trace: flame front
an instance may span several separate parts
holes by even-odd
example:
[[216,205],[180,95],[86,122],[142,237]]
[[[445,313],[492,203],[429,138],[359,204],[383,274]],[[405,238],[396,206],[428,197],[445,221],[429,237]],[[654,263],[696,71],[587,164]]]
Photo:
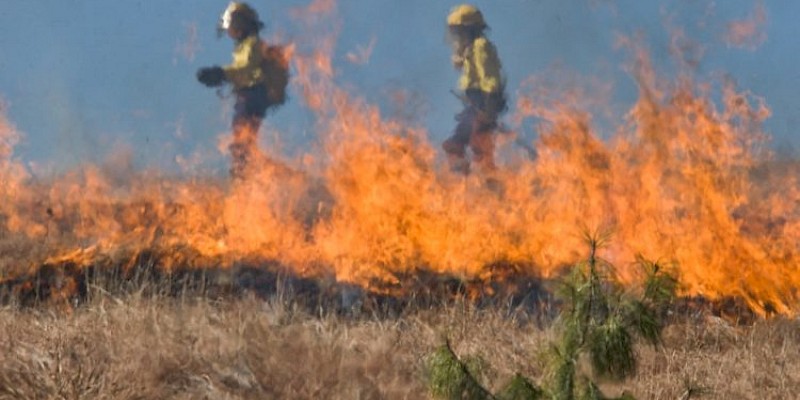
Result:
[[[766,149],[767,136],[760,125],[771,113],[761,100],[726,83],[719,106],[711,98],[711,85],[696,83],[688,73],[672,81],[656,76],[645,51],[636,44],[626,43],[634,55],[630,73],[639,85],[639,98],[611,138],[601,140],[590,113],[579,106],[582,95],[565,87],[548,88],[535,78],[518,90],[518,104],[511,119],[519,123],[533,116],[542,120],[534,146],[539,156],[532,160],[512,151],[506,142],[505,163],[493,178],[500,184],[490,188],[480,174],[465,177],[447,172],[425,130],[381,115],[379,109],[334,84],[333,39],[327,39],[307,49],[305,43],[295,43],[295,86],[307,106],[318,115],[319,144],[294,163],[268,152],[244,182],[161,179],[142,172],[121,182],[95,165],[66,173],[46,184],[32,182],[12,151],[18,137],[9,122],[0,119],[0,224],[6,236],[17,235],[45,245],[45,257],[55,260],[92,258],[155,248],[170,250],[176,256],[162,265],[231,265],[241,260],[275,260],[304,276],[324,274],[369,288],[377,282],[390,283],[399,275],[425,269],[467,278],[481,277],[493,263],[506,262],[525,266],[532,275],[550,277],[585,254],[581,228],[612,227],[615,235],[606,255],[616,266],[623,282],[636,278],[633,262],[637,254],[674,262],[686,295],[742,297],[756,310],[774,309],[785,314],[797,313],[800,283],[800,191],[796,182],[797,162],[776,162]],[[307,10],[295,13],[301,23],[310,24],[335,11],[328,1],[317,1]],[[33,266],[45,260],[28,260]]]

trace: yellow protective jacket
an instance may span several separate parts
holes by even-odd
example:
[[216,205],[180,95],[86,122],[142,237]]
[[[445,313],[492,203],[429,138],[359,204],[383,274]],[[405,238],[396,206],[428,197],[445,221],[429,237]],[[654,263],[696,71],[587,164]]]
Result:
[[264,55],[262,49],[263,43],[257,34],[247,37],[237,44],[233,52],[233,62],[229,65],[223,67],[225,79],[233,85],[234,90],[238,90],[257,85],[265,82],[265,78],[262,66]]
[[459,88],[465,91],[471,89],[478,89],[485,93],[498,93],[502,91],[503,87],[503,79],[501,75],[501,64],[495,47],[485,36],[480,36],[473,41],[472,45],[466,47],[462,55],[463,59],[462,74],[459,80]]

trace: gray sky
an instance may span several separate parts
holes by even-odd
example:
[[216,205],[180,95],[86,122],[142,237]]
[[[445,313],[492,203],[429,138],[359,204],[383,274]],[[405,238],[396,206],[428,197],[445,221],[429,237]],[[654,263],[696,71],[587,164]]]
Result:
[[[1,0],[0,5],[0,97],[8,104],[7,115],[26,136],[16,153],[24,162],[57,170],[86,161],[99,162],[112,148],[128,145],[137,164],[173,169],[176,155],[204,154],[222,170],[225,158],[216,152],[216,138],[230,124],[224,110],[229,106],[194,79],[197,67],[229,63],[232,44],[227,38],[216,39],[215,24],[228,1],[220,0]],[[794,128],[798,123],[800,83],[800,2],[780,0],[758,2],[751,0],[676,0],[672,1],[610,0],[476,0],[492,28],[490,36],[498,48],[508,79],[512,103],[518,83],[532,75],[544,75],[562,69],[614,83],[613,109],[622,114],[635,100],[635,86],[623,70],[625,52],[614,47],[616,35],[642,32],[660,71],[674,71],[668,54],[669,34],[666,25],[682,28],[705,49],[698,72],[701,77],[733,76],[741,86],[765,98],[774,113],[767,126],[779,146],[798,145]],[[449,62],[449,49],[445,41],[444,18],[457,1],[404,0],[341,0],[337,9],[341,25],[334,62],[337,82],[391,113],[389,91],[402,88],[416,94],[427,106],[419,117],[436,141],[443,140],[453,127],[452,117],[461,105],[449,92],[458,77]],[[270,117],[270,124],[278,128],[290,154],[314,138],[313,117],[294,94],[292,102]],[[303,35],[289,15],[290,7],[305,5],[308,1],[254,1],[250,1],[267,24],[266,37],[277,31],[292,39]],[[741,47],[723,40],[731,20],[756,21],[755,39]],[[367,64],[352,64],[346,55],[375,42]],[[765,11],[762,20],[754,13],[760,3]]]

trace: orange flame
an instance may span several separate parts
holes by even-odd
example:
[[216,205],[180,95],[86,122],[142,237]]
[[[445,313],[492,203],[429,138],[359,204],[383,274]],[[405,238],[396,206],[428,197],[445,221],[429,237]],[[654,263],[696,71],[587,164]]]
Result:
[[[760,125],[771,114],[764,102],[726,82],[719,107],[710,98],[711,86],[696,83],[687,73],[672,81],[657,77],[645,51],[634,43],[624,42],[635,53],[631,73],[639,86],[639,98],[614,136],[603,141],[593,126],[592,114],[581,108],[583,92],[523,85],[513,120],[519,122],[534,116],[541,119],[536,159],[509,159],[495,177],[501,188],[486,186],[484,176],[457,176],[442,168],[425,130],[383,117],[378,109],[337,86],[331,57],[335,42],[329,37],[308,50],[301,40],[293,46],[297,85],[307,106],[318,114],[321,151],[308,151],[299,166],[268,152],[245,180],[227,186],[226,182],[169,180],[138,173],[122,181],[91,165],[55,178],[48,184],[32,184],[11,152],[18,136],[5,119],[0,120],[0,215],[3,229],[33,238],[52,237],[54,258],[87,258],[152,248],[174,249],[176,257],[162,267],[194,262],[179,255],[184,250],[223,266],[245,259],[275,260],[303,275],[332,274],[338,280],[370,287],[373,282],[391,283],[397,275],[423,268],[467,278],[482,277],[490,264],[504,262],[527,266],[534,275],[551,276],[583,256],[585,247],[579,234],[581,227],[614,226],[616,238],[606,252],[624,282],[636,277],[632,264],[638,254],[675,263],[686,294],[710,297],[740,296],[756,309],[792,314],[798,311],[800,221],[796,163],[776,163],[763,147],[767,138]],[[302,23],[323,24],[336,13],[332,2],[318,1],[305,11],[323,13]]]

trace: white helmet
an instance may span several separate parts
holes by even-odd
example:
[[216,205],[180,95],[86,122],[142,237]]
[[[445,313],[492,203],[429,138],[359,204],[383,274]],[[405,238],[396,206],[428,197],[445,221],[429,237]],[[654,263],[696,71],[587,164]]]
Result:
[[221,16],[217,27],[219,35],[231,28],[234,23],[234,20],[240,21],[244,20],[254,24],[259,30],[263,25],[259,19],[257,12],[247,4],[243,2],[231,1]]

